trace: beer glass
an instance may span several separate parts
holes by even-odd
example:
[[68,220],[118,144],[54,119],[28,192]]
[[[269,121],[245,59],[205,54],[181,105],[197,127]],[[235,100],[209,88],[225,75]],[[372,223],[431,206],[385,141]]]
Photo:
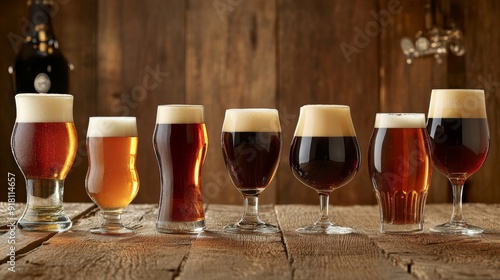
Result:
[[63,197],[64,181],[73,163],[77,149],[77,136],[73,120],[73,96],[66,94],[19,94],[15,96],[17,115],[11,139],[12,151],[16,161],[26,180],[27,196],[27,204],[24,212],[18,222],[18,227],[23,230],[34,231],[51,231],[55,232],[66,231],[71,227],[72,223],[63,210]]
[[240,220],[234,224],[228,225],[224,228],[225,233],[275,233],[279,232],[278,226],[267,224],[261,220],[258,213],[258,196],[269,184],[274,176],[278,166],[281,150],[281,131],[278,111],[274,109],[250,109],[230,109],[226,110],[222,129],[221,144],[224,160],[231,179],[233,183],[244,198],[244,211]]
[[139,177],[136,168],[136,161],[138,145],[138,137],[135,117],[90,117],[87,135],[88,170],[85,183],[86,191],[89,196],[96,205],[102,210],[103,220],[100,227],[90,229],[90,233],[117,235],[134,233],[132,229],[127,228],[122,224],[121,219],[123,209],[134,199],[138,192],[139,186]]
[[320,200],[320,218],[313,224],[296,229],[299,233],[308,234],[347,234],[353,232],[351,228],[339,226],[331,222],[328,214],[329,196],[331,192],[345,185],[352,180],[359,169],[361,157],[358,143],[348,106],[340,105],[305,105],[300,108],[300,113],[293,139],[291,144],[289,160],[292,172],[298,180],[318,193]]
[[168,233],[197,233],[203,231],[205,227],[205,222],[201,188],[201,173],[208,146],[208,138],[204,121],[204,107],[200,105],[159,105],[157,111],[157,119],[153,137],[153,144],[160,171],[161,187],[159,210],[156,227],[159,232]]
[[370,140],[368,156],[368,166],[369,172],[379,206],[380,214],[380,232],[395,233],[419,233],[423,231],[424,217],[424,208],[431,180],[432,170],[429,139],[425,126],[425,114],[393,114],[377,113],[375,121],[375,126]]
[[427,128],[430,138],[434,166],[444,175],[448,178],[451,183],[453,192],[453,210],[451,218],[447,223],[429,228],[432,232],[465,234],[469,235],[481,233],[483,229],[466,222],[462,212],[462,193],[464,184],[467,178],[478,170],[482,165],[488,153],[490,138],[485,105],[485,96],[483,90],[474,90],[452,89],[448,90],[440,89],[432,91],[427,124]]

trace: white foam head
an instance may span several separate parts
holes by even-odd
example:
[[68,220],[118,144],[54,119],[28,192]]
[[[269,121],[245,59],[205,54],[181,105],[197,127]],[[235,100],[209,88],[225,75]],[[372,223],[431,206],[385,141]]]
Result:
[[483,90],[459,89],[433,89],[431,95],[428,117],[431,118],[486,118],[485,95]]
[[350,113],[350,107],[345,105],[305,105],[300,108],[300,113],[294,136],[309,137],[352,137],[356,136]]
[[281,130],[278,110],[274,109],[256,108],[249,108],[245,109],[230,109],[226,110],[222,131],[227,132],[280,132]]
[[15,95],[16,111],[16,122],[21,123],[34,123],[57,122],[73,122],[73,96],[68,94],[29,94],[24,93]]
[[375,128],[425,128],[425,114],[421,113],[377,113],[375,121]]
[[204,123],[204,109],[203,105],[183,105],[176,104],[172,105],[159,105],[157,111],[157,124],[185,124],[200,123]]
[[133,137],[137,136],[136,117],[89,117],[89,124],[87,132],[87,137]]

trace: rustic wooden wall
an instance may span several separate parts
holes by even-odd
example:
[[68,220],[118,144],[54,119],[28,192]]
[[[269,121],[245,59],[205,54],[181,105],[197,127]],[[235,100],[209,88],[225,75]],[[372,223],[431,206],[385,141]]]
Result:
[[[89,201],[84,189],[84,179],[87,167],[85,136],[89,115],[132,115],[138,118],[140,144],[138,161],[141,183],[141,188],[135,202],[157,202],[159,193],[158,170],[151,143],[157,105],[171,103],[193,103],[205,105],[209,142],[209,149],[203,173],[204,198],[206,202],[241,204],[241,197],[232,185],[223,164],[219,139],[225,109],[236,107],[274,107],[280,110],[284,142],[279,170],[272,184],[261,196],[262,203],[317,203],[316,192],[298,183],[289,170],[288,153],[300,106],[312,103],[336,103],[350,106],[363,157],[361,170],[352,182],[332,195],[332,204],[374,204],[375,200],[367,170],[366,152],[376,112],[427,112],[431,89],[453,87],[482,88],[487,92],[488,112],[492,143],[490,154],[483,168],[469,180],[465,193],[467,202],[500,202],[500,189],[493,175],[500,164],[500,152],[496,145],[500,130],[496,124],[500,119],[497,108],[500,95],[499,51],[500,37],[494,25],[500,16],[499,2],[490,0],[467,1],[463,0],[439,1],[439,21],[447,24],[453,19],[463,28],[468,51],[464,58],[450,57],[438,65],[432,57],[418,59],[411,65],[406,65],[399,43],[402,36],[412,36],[424,27],[424,0],[362,0],[344,1],[322,0],[309,1],[295,0],[160,0],[135,1],[107,0],[53,0],[59,8],[53,19],[55,31],[65,55],[76,66],[71,75],[71,91],[75,96],[75,121],[80,143],[77,159],[66,183],[65,201]],[[6,70],[0,72],[1,136],[0,141],[1,173],[17,173],[17,201],[25,201],[24,183],[10,152],[10,136],[15,114],[11,79]],[[4,38],[0,43],[0,69],[6,69],[14,61],[15,51],[9,40],[9,32],[22,35],[23,19],[28,17],[24,1],[0,1],[0,33]],[[450,189],[445,178],[436,171],[430,191],[429,202],[450,202]],[[341,48],[347,44],[356,48],[354,52],[347,54]],[[7,191],[0,191],[0,201],[6,200]],[[376,15],[381,15],[377,26]]]

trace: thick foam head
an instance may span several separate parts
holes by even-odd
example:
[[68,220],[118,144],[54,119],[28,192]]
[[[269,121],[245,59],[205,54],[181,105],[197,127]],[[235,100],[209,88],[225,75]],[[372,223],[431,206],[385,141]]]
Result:
[[262,109],[257,108],[253,109],[230,109],[226,110],[222,131],[229,132],[280,132],[281,130],[278,111],[275,109]]
[[204,123],[204,107],[201,105],[159,105],[157,111],[157,124],[181,124],[200,123]]
[[350,113],[350,107],[343,105],[305,105],[300,108],[300,113],[294,136],[306,137],[352,137],[356,136]]
[[89,124],[87,133],[87,137],[133,137],[137,136],[137,132],[136,119],[135,117],[89,117]]
[[16,122],[21,123],[33,123],[56,122],[73,122],[73,96],[68,94],[23,94],[25,93],[15,95],[16,109]]
[[377,113],[375,121],[375,128],[425,128],[425,114],[421,113]]
[[486,118],[485,99],[485,95],[483,90],[455,89],[434,89],[432,91],[429,109],[428,118]]

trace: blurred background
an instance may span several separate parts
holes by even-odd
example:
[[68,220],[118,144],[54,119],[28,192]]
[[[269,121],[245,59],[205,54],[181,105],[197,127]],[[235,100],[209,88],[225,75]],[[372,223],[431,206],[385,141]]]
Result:
[[[427,112],[431,88],[480,88],[485,90],[491,138],[491,148],[484,166],[466,182],[464,202],[500,203],[500,186],[494,174],[500,171],[500,151],[498,145],[500,113],[500,33],[497,28],[500,15],[500,1],[484,0],[244,0],[53,0],[52,22],[61,50],[74,68],[70,73],[70,92],[75,98],[74,116],[79,142],[78,154],[65,184],[64,202],[90,201],[85,191],[84,183],[87,166],[85,143],[86,130],[89,116],[137,116],[140,142],[138,164],[141,186],[134,203],[158,203],[160,187],[159,174],[152,146],[152,135],[155,123],[157,105],[173,103],[201,104],[205,106],[209,148],[202,175],[204,203],[241,204],[242,198],[231,182],[225,169],[220,146],[220,134],[224,113],[227,108],[256,107],[271,107],[279,109],[284,140],[280,166],[272,184],[261,194],[261,203],[295,203],[318,204],[316,192],[299,183],[292,175],[288,162],[289,147],[298,117],[299,109],[303,104],[330,103],[349,105],[362,151],[362,168],[352,182],[330,195],[333,205],[375,204],[376,200],[368,174],[366,151],[377,112]],[[16,202],[26,201],[24,181],[10,151],[10,137],[15,118],[13,79],[7,70],[14,62],[21,41],[15,39],[24,37],[29,14],[25,0],[6,0],[0,2],[0,130],[0,170],[7,184],[7,172],[17,174]],[[459,30],[462,37],[450,47],[458,48],[443,55],[442,49],[427,49],[432,27],[448,30]],[[443,175],[435,170],[428,203],[451,202],[451,189]],[[7,191],[6,187],[0,193],[0,201],[7,201]],[[461,55],[462,43],[467,51]]]

